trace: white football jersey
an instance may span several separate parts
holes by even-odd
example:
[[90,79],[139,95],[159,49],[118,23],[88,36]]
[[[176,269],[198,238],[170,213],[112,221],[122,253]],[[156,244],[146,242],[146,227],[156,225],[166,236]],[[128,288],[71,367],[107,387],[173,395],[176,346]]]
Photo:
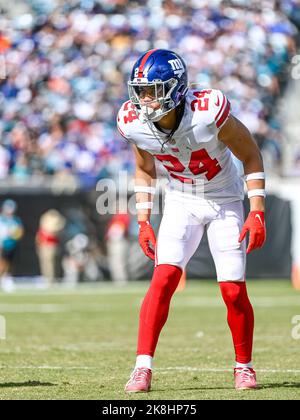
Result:
[[230,151],[228,147],[218,139],[218,132],[227,120],[230,114],[230,103],[220,90],[210,89],[203,90],[189,90],[186,96],[184,113],[179,126],[168,142],[168,135],[157,128],[152,122],[142,123],[138,118],[133,105],[128,101],[123,104],[118,114],[117,123],[119,131],[123,137],[141,149],[145,150],[161,162],[168,172],[169,183],[167,189],[177,191],[211,200],[219,204],[231,202],[243,199],[244,193],[242,180],[239,176]]

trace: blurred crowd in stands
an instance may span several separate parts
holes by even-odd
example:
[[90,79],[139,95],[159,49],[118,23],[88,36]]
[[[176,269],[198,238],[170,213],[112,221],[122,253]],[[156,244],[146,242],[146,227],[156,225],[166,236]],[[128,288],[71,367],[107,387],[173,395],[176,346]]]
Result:
[[70,181],[76,176],[82,186],[88,187],[102,177],[116,177],[120,169],[133,171],[133,159],[129,146],[119,138],[115,124],[116,114],[120,105],[127,97],[127,81],[132,65],[141,53],[151,48],[163,48],[174,49],[182,55],[189,67],[189,81],[204,87],[210,86],[224,90],[231,101],[233,113],[245,123],[256,137],[271,166],[280,163],[282,146],[281,123],[277,116],[275,104],[288,78],[288,68],[291,57],[296,54],[297,28],[300,24],[300,6],[297,0],[230,1],[200,0],[141,0],[137,1],[113,0],[73,0],[68,2],[56,0],[28,0],[26,12],[12,18],[3,12],[0,17],[0,53],[5,57],[7,78],[0,81],[0,179],[6,179],[8,174],[18,181],[25,183],[33,175],[51,174]]

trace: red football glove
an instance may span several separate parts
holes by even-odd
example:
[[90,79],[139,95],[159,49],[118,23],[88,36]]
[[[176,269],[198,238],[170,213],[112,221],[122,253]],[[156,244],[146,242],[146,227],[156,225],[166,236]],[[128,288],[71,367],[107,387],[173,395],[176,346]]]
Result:
[[[139,224],[139,243],[142,249],[146,256],[153,260],[155,259],[155,251],[156,239],[155,234],[149,222],[150,221],[141,221],[143,222],[138,222]],[[152,243],[152,247],[150,246]]]
[[239,242],[243,241],[248,231],[249,231],[249,242],[247,250],[247,254],[253,250],[262,247],[266,239],[266,232],[264,215],[264,211],[251,211],[248,216],[244,224],[239,238]]

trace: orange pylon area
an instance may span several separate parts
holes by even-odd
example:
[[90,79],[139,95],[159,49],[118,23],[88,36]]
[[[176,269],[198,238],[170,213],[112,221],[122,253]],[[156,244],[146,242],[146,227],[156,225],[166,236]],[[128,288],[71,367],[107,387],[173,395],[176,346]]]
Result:
[[176,290],[175,292],[183,291],[185,289],[186,283],[186,272],[187,271],[183,270],[181,277]]
[[292,283],[293,287],[297,290],[300,290],[300,266],[294,265],[292,268]]

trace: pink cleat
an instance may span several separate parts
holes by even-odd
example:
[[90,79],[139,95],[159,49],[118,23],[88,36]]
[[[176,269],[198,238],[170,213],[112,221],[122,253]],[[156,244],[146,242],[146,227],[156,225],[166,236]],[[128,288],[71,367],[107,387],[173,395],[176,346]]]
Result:
[[136,368],[132,373],[129,380],[125,386],[125,392],[129,393],[148,392],[150,391],[151,385],[152,372],[151,369],[145,368]]
[[235,386],[236,390],[238,390],[257,389],[258,387],[256,380],[256,375],[255,371],[251,368],[235,368],[234,370],[235,382]]

